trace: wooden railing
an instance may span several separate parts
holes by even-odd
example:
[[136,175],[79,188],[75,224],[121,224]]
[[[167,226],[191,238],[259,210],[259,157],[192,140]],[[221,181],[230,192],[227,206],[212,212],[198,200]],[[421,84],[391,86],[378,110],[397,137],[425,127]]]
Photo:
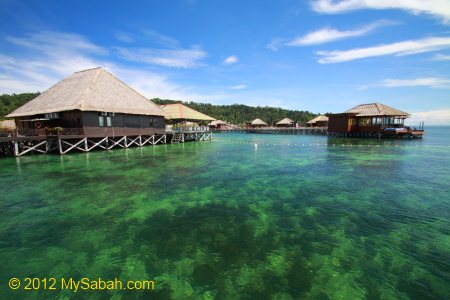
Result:
[[4,128],[0,128],[0,137],[12,137],[14,136],[16,131],[14,130],[16,129]]
[[58,127],[54,128],[50,128],[30,129],[24,128],[15,130],[14,134],[17,136],[50,136],[67,135],[71,135],[75,136],[84,134],[83,128],[65,128]]
[[170,129],[166,129],[166,132],[169,133],[190,133],[201,132],[210,131],[209,127],[207,126],[199,126],[197,127],[179,127]]

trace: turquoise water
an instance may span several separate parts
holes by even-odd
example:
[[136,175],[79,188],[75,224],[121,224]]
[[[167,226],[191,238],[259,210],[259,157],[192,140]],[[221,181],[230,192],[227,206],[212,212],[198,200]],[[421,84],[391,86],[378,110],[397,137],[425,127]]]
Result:
[[[216,134],[213,142],[191,143],[65,155],[40,155],[0,159],[0,299],[342,299],[450,299],[450,127],[429,128],[423,140],[333,139],[322,136],[296,136]],[[13,276],[23,281],[25,277],[90,279],[154,280],[154,291],[85,291],[55,290],[9,290],[8,282]]]

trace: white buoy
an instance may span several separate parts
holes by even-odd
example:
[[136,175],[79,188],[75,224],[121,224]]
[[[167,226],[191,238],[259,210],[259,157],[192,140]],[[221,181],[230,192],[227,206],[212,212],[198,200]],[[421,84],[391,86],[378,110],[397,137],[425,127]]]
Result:
[[254,144],[255,149],[259,146],[256,144]]

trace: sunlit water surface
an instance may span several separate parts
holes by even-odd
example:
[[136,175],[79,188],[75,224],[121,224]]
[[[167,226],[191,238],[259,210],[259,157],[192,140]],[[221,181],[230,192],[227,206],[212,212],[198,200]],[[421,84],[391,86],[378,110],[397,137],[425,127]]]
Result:
[[[333,139],[322,136],[216,134],[213,142],[192,143],[64,155],[40,155],[0,159],[0,299],[196,299],[450,299],[450,127],[429,128],[423,140]],[[11,277],[96,278],[130,280],[153,279],[156,287],[153,292],[123,291],[39,291],[8,290],[7,283]]]

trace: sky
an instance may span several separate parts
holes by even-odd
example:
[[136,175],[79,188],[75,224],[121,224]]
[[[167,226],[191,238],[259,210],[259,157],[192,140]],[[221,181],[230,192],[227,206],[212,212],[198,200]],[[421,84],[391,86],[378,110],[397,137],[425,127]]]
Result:
[[315,113],[342,112],[359,104],[379,102],[410,113],[409,124],[450,125],[450,0],[271,0],[225,0],[180,0],[130,1],[100,0],[80,1],[68,0],[60,1],[0,0],[0,94],[43,91],[59,81],[77,71],[101,66],[147,97],[224,104],[238,103],[254,106],[274,106],[288,109],[307,110]]

